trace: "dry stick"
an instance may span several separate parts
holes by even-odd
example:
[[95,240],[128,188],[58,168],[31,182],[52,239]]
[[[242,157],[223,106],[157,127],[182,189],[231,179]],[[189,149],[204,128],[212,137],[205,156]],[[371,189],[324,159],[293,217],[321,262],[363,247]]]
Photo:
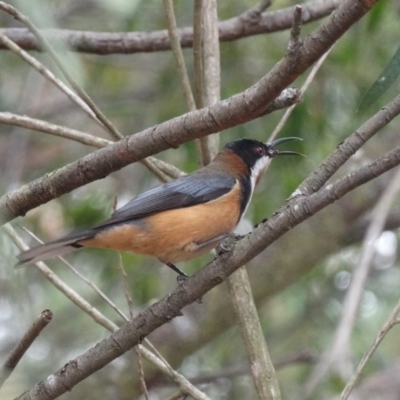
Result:
[[400,300],[394,308],[389,317],[374,340],[373,344],[371,346],[360,362],[352,377],[348,382],[345,387],[341,395],[340,400],[347,400],[349,396],[355,385],[359,379],[364,369],[374,353],[382,341],[390,330],[396,325],[400,323],[400,320],[398,319],[398,315],[400,311]]
[[53,314],[50,310],[44,310],[37,318],[34,322],[32,326],[28,329],[23,337],[19,342],[13,349],[3,365],[0,369],[0,388],[8,378],[15,368],[25,353],[29,348],[42,331],[48,324],[52,320]]
[[[69,299],[83,311],[87,313],[95,322],[111,332],[117,332],[118,326],[101,313],[64,282],[51,270],[47,266],[44,262],[38,262],[35,265],[54,286],[58,289]],[[195,387],[185,378],[177,372],[173,370],[171,366],[144,347],[140,345],[139,347],[142,355],[152,364],[178,384],[182,391],[197,400],[209,400]],[[21,251],[29,249],[28,247],[10,224],[5,224],[4,229]],[[128,318],[122,314],[123,319],[128,322]]]
[[204,0],[195,0],[194,4],[193,27],[193,54],[194,76],[194,95],[196,106],[199,109],[204,107],[203,91],[204,85],[203,80],[204,76],[203,65],[203,53],[202,49],[203,37],[203,12]]
[[116,139],[122,139],[123,135],[116,129],[112,123],[108,120],[89,96],[80,86],[64,66],[62,62],[48,41],[30,20],[30,19],[15,8],[10,5],[0,1],[0,9],[10,14],[17,20],[24,24],[36,37],[42,47],[46,50],[53,61],[57,66],[68,82],[71,86],[88,105],[92,110],[96,116]]
[[192,111],[196,109],[196,107],[192,92],[184,59],[180,43],[174,11],[173,4],[172,0],[163,0],[164,4],[165,12],[167,17],[168,23],[168,30],[171,46],[176,63],[178,71],[178,75],[182,86],[183,95],[185,100],[186,106],[189,111]]
[[[193,57],[194,79],[194,97],[197,110],[205,107],[204,96],[204,81],[203,58],[203,16],[204,0],[195,0],[194,4],[193,23]],[[206,165],[206,154],[208,153],[207,138],[205,137],[195,141],[198,155],[199,153],[199,163],[202,165]]]
[[[39,262],[34,264],[39,271],[58,289],[69,299],[99,324],[112,332],[117,331],[118,326],[111,321],[98,311],[98,310],[85,300],[74,290],[61,279],[43,262]],[[30,249],[28,247],[10,224],[5,224],[4,229],[16,245],[19,250],[23,251]]]
[[[191,377],[190,380],[193,384],[203,384],[213,382],[217,381],[216,380],[224,378],[229,379],[244,375],[247,375],[251,372],[249,364],[240,364],[238,365],[234,365],[215,372],[205,373],[200,373],[199,375]],[[293,354],[290,354],[281,360],[274,362],[274,366],[275,370],[279,369],[296,364],[314,364],[317,359],[316,355],[309,351],[305,350],[302,350]]]
[[[62,256],[58,256],[57,259],[58,259],[71,270],[73,274],[74,274],[96,292],[112,309],[126,321],[130,320],[124,315],[121,309],[119,309],[113,301],[96,285],[82,274],[74,267]],[[37,242],[42,245],[44,242],[32,232],[28,229],[23,226],[21,228]],[[22,268],[24,267],[19,267]]]
[[207,400],[211,399],[204,393],[198,389],[186,378],[182,375],[176,372],[166,360],[162,356],[150,342],[146,340],[146,344],[150,346],[150,347],[157,356],[157,357],[149,351],[152,357],[156,357],[157,362],[162,362],[162,365],[157,365],[165,374],[169,375],[173,382],[179,386],[180,392],[191,396],[196,399]]
[[237,316],[242,337],[249,358],[251,370],[258,396],[262,400],[280,400],[281,398],[279,386],[275,370],[270,357],[258,316],[257,309],[253,297],[251,287],[245,265],[231,275],[227,280],[230,296]]
[[82,99],[66,85],[59,79],[47,68],[35,58],[25,51],[6,36],[0,32],[0,43],[2,43],[8,48],[18,55],[23,59],[47,79],[60,89],[69,98],[76,104],[81,108],[94,120],[103,127],[102,122],[98,119],[94,113]]
[[[203,84],[202,91],[200,95],[203,100],[205,106],[210,106],[217,103],[221,100],[221,81],[220,70],[221,66],[220,59],[217,1],[215,0],[206,0],[201,8],[202,25],[200,27],[202,30],[202,41],[201,46],[203,66],[202,70],[197,72],[203,75],[201,80]],[[209,164],[218,152],[219,148],[219,133],[215,133],[206,137],[200,139],[202,151],[202,161],[203,165]]]
[[309,196],[297,197],[288,202],[266,221],[258,225],[254,230],[252,234],[247,236],[236,244],[232,251],[217,258],[200,270],[169,294],[142,312],[130,322],[124,325],[109,337],[101,341],[81,355],[72,360],[61,369],[19,396],[18,400],[30,400],[44,398],[53,399],[71,389],[78,383],[130,349],[139,343],[143,338],[163,324],[180,315],[182,308],[195,301],[221,282],[229,275],[239,268],[288,231],[319,211],[361,185],[374,179],[400,164],[400,147],[398,147],[373,162],[356,170],[333,183],[327,188]]
[[351,282],[343,302],[341,316],[334,337],[333,344],[325,351],[310,377],[306,385],[306,390],[308,397],[312,394],[327,374],[332,367],[339,366],[344,357],[349,356],[349,341],[354,325],[372,260],[375,253],[374,244],[381,234],[388,216],[392,204],[400,190],[400,170],[398,170],[385,190],[373,210],[371,222],[366,232],[359,261],[356,264],[356,268],[353,274]]
[[[177,67],[179,80],[180,80],[184,97],[186,108],[190,111],[196,110],[196,104],[191,87],[181,46],[172,0],[163,0],[168,23],[168,33],[171,44],[171,48],[174,56]],[[203,154],[202,137],[201,139],[195,141],[196,143],[197,150],[200,156],[201,163],[203,164],[204,157]],[[195,69],[195,77],[197,73]],[[196,12],[196,5],[195,10]]]
[[[306,92],[316,75],[322,65],[334,47],[332,46],[317,62],[313,67],[306,79],[300,90],[303,96],[305,92]],[[275,138],[283,128],[290,116],[297,104],[294,104],[285,110],[285,112],[281,119],[274,130],[267,141],[272,142]]]
[[86,145],[92,146],[97,148],[101,148],[113,143],[113,142],[106,139],[96,137],[86,133],[77,130],[54,124],[41,120],[25,116],[18,115],[8,112],[0,112],[0,122],[11,125],[42,132],[61,137],[79,142]]
[[[98,148],[104,147],[113,143],[113,142],[106,139],[100,138],[94,136],[77,130],[54,124],[41,120],[15,114],[8,112],[0,112],[0,122],[11,125],[42,132],[69,139],[91,146]],[[165,181],[169,179],[167,177],[177,178],[186,174],[176,167],[154,157],[147,157],[145,161],[149,162],[148,168],[157,175],[161,173],[160,180]]]
[[[121,275],[124,288],[125,297],[128,305],[129,314],[130,316],[130,320],[132,320],[134,316],[133,307],[133,303],[129,288],[128,277],[125,270],[122,259],[121,253],[118,251],[118,269]],[[137,359],[138,373],[141,390],[146,400],[149,400],[149,395],[146,384],[144,376],[144,372],[142,362],[140,350],[138,346],[135,346],[134,350],[136,354]],[[115,212],[115,206],[114,209]]]
[[[133,303],[129,288],[128,277],[125,270],[122,259],[121,253],[119,251],[117,255],[118,257],[118,269],[121,275],[124,288],[124,292],[128,307],[130,318],[131,321],[134,316],[133,307]],[[136,354],[137,360],[139,380],[142,393],[146,400],[149,400],[149,396],[145,380],[140,350],[138,346],[135,346],[134,350]],[[114,199],[113,209],[114,213],[116,209],[118,200],[116,195]]]

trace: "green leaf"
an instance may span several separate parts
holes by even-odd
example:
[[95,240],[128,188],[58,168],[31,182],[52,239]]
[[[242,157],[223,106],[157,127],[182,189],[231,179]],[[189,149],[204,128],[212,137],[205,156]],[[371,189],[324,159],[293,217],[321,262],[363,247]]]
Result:
[[364,96],[360,103],[359,110],[364,110],[376,101],[382,94],[386,92],[388,88],[392,85],[400,73],[400,46],[395,54],[388,64],[384,71],[383,71]]

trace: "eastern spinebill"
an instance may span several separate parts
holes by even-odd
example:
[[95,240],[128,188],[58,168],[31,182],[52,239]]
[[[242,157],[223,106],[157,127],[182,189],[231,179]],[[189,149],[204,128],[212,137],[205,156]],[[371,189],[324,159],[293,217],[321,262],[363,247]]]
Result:
[[112,214],[111,218],[90,229],[68,235],[55,241],[35,247],[18,255],[19,264],[32,263],[54,257],[86,247],[107,248],[155,257],[178,273],[181,278],[188,276],[175,266],[176,262],[184,261],[197,257],[213,249],[234,231],[248,207],[255,187],[268,166],[271,159],[278,155],[300,154],[292,151],[279,151],[274,148],[281,143],[293,140],[302,140],[296,137],[287,137],[266,143],[250,139],[241,139],[228,143],[215,157],[211,163],[192,173],[161,185],[139,195]]

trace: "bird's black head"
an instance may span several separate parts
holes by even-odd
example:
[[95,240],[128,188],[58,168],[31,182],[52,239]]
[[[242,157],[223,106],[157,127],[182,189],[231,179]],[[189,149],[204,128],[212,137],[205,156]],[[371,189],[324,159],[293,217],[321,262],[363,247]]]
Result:
[[302,154],[290,151],[279,151],[275,149],[276,146],[287,141],[294,140],[302,140],[301,138],[293,137],[289,137],[285,138],[279,139],[269,143],[264,143],[251,139],[240,139],[229,143],[225,146],[224,150],[232,151],[236,154],[243,160],[249,171],[251,179],[252,177],[257,183],[261,176],[266,169],[271,159],[278,155],[300,155]]
[[233,141],[227,144],[224,149],[229,150],[241,157],[241,158],[249,169],[253,169],[258,160],[265,158],[269,156],[268,151],[269,150],[267,145],[259,141],[245,138]]
[[294,140],[302,140],[301,138],[293,137],[288,137],[286,138],[279,139],[269,143],[263,143],[256,140],[246,138],[233,141],[227,144],[224,149],[230,150],[242,158],[242,159],[248,167],[250,169],[254,169],[255,165],[260,163],[260,160],[266,160],[272,158],[277,155],[284,155],[295,154],[300,155],[300,153],[293,152],[289,151],[279,151],[275,149],[276,146],[287,141]]

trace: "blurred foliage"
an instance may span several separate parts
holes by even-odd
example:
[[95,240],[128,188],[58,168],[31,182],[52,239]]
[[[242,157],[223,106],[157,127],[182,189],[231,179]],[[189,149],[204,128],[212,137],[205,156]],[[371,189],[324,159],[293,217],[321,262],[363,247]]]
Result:
[[[246,217],[254,224],[271,215],[296,188],[299,183],[345,138],[399,92],[394,84],[370,108],[356,110],[366,90],[386,66],[399,46],[398,24],[400,9],[396,1],[382,1],[338,42],[300,104],[290,118],[280,135],[303,137],[304,142],[289,144],[292,149],[308,155],[306,159],[288,157],[275,160],[257,189]],[[36,316],[45,308],[51,308],[55,316],[54,320],[39,338],[0,393],[1,399],[9,399],[43,378],[108,334],[62,295],[33,267],[16,271],[12,269],[17,251],[8,238],[0,232],[0,361]],[[122,133],[129,135],[186,112],[172,54],[168,52],[106,56],[67,53],[66,64],[79,78],[85,89]],[[328,255],[297,282],[259,304],[260,317],[273,359],[279,360],[304,348],[321,353],[331,341],[338,319],[344,294],[359,254],[359,244]],[[110,215],[115,194],[121,206],[134,196],[159,183],[142,165],[132,165],[99,182],[95,182],[31,211],[16,222],[27,226],[45,240],[54,239],[70,231],[95,224]],[[18,6],[33,18],[37,26],[96,31],[143,31],[166,29],[166,21],[160,1],[102,0],[76,1],[49,0],[27,8],[29,2],[19,1]],[[107,134],[61,93],[12,53],[1,50],[2,67],[0,71],[0,110],[29,115],[107,138]],[[39,133],[2,125],[0,132],[0,190],[3,194],[77,159],[93,150],[88,147]],[[221,44],[222,97],[226,98],[251,86],[285,54],[289,32],[278,32]],[[377,260],[368,284],[352,341],[355,361],[360,358],[397,300],[400,278],[395,251],[390,257],[382,251],[377,253]],[[136,377],[136,362],[134,354],[129,352],[60,398],[88,399],[101,398],[125,399],[140,398]],[[218,371],[247,361],[237,327],[230,327],[186,357],[178,370],[191,377],[203,372]],[[124,253],[123,262],[126,267],[136,313],[175,287],[175,274],[156,261]],[[117,267],[118,259],[113,251],[84,250],[67,257],[83,274],[93,281],[128,315],[123,286]],[[156,332],[150,337],[167,344],[178,353],[185,342],[195,341],[204,329],[218,329],[201,323],[219,301],[211,292],[203,305],[196,304],[185,309],[185,316],[172,321],[160,340]],[[214,399],[256,399],[250,374],[231,379],[219,379],[213,384],[199,385]],[[281,111],[221,133],[221,146],[233,139],[246,136],[265,141],[282,116]],[[380,155],[398,140],[399,121],[395,121],[375,138],[348,165],[348,169]],[[54,271],[103,313],[118,324],[123,323],[114,311],[58,261],[51,261]],[[298,399],[299,389],[313,367],[305,363],[283,368],[278,374],[284,399]],[[188,143],[176,150],[169,150],[157,156],[188,172],[198,167],[195,144]],[[399,354],[396,334],[392,334],[384,342],[369,366],[369,373],[390,364]],[[144,361],[154,399],[168,397],[174,390]],[[220,19],[230,18],[253,6],[254,2],[234,0],[219,3]],[[192,20],[192,2],[180,1],[175,3],[179,27],[190,25]],[[341,390],[343,382],[333,377],[314,398],[328,399]],[[296,247],[312,246],[312,236],[299,235],[289,248],[282,250],[282,257],[294,257]],[[211,255],[184,264],[183,269],[190,273],[204,265]],[[0,13],[1,27],[19,26],[17,22]],[[32,53],[58,74],[46,54]],[[189,74],[193,74],[191,50],[186,48],[185,53]],[[290,0],[273,3],[272,10],[295,4]],[[311,32],[320,22],[304,25],[303,34]],[[168,329],[178,327],[179,336],[172,336]],[[255,262],[269,262],[259,258],[248,267],[250,273]],[[302,75],[294,85],[300,87],[304,80]],[[391,248],[396,248],[397,238]]]

